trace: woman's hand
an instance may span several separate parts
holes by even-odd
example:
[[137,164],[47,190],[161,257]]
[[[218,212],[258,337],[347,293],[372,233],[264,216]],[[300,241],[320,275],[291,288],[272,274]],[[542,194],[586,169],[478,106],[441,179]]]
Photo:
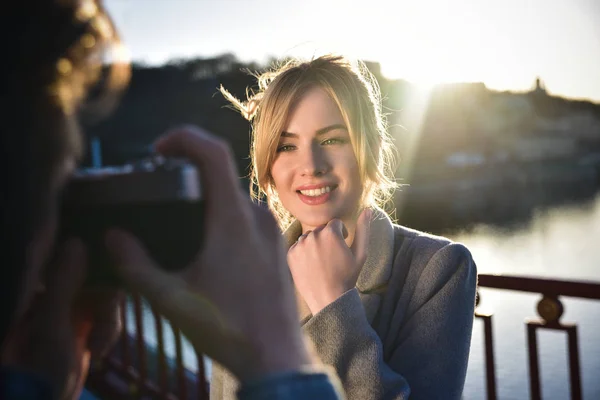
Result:
[[355,287],[359,274],[366,259],[372,210],[366,208],[358,218],[355,236],[350,248],[344,240],[347,233],[344,224],[338,219],[333,219],[326,225],[302,235],[295,244],[291,246],[288,252],[288,262],[296,287],[305,300],[313,315],[338,298],[347,291]]

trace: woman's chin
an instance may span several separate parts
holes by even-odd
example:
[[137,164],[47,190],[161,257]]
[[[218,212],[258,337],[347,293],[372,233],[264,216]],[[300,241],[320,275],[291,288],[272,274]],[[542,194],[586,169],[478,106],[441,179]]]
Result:
[[322,215],[317,217],[316,216],[312,216],[308,218],[303,218],[299,217],[298,219],[303,227],[310,228],[308,229],[313,229],[320,226],[325,225],[333,219],[338,218],[337,216],[333,215]]

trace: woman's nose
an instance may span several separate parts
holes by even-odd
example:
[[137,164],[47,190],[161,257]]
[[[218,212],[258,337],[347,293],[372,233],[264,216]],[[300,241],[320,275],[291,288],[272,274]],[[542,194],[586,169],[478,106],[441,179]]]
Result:
[[327,173],[329,169],[329,164],[325,153],[321,147],[322,146],[312,146],[305,151],[303,156],[302,165],[301,171],[303,176],[319,176],[323,175]]

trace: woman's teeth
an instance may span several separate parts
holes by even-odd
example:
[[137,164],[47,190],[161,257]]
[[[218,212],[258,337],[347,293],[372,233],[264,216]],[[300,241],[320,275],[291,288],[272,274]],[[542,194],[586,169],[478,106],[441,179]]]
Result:
[[306,196],[314,197],[322,195],[331,191],[331,187],[327,186],[319,189],[301,190],[300,189],[300,193]]

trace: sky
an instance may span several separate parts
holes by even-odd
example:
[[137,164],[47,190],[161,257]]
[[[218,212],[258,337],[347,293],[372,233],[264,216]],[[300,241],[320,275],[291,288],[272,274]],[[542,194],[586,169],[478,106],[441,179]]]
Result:
[[106,5],[116,23],[133,60],[155,65],[174,59],[211,56],[231,52],[244,61],[264,61],[269,57],[297,56],[306,57],[332,52],[381,63],[382,73],[390,78],[402,78],[423,86],[451,82],[483,82],[491,89],[520,91],[531,89],[536,76],[540,76],[551,94],[600,102],[600,0],[447,0],[295,0],[105,0]]

